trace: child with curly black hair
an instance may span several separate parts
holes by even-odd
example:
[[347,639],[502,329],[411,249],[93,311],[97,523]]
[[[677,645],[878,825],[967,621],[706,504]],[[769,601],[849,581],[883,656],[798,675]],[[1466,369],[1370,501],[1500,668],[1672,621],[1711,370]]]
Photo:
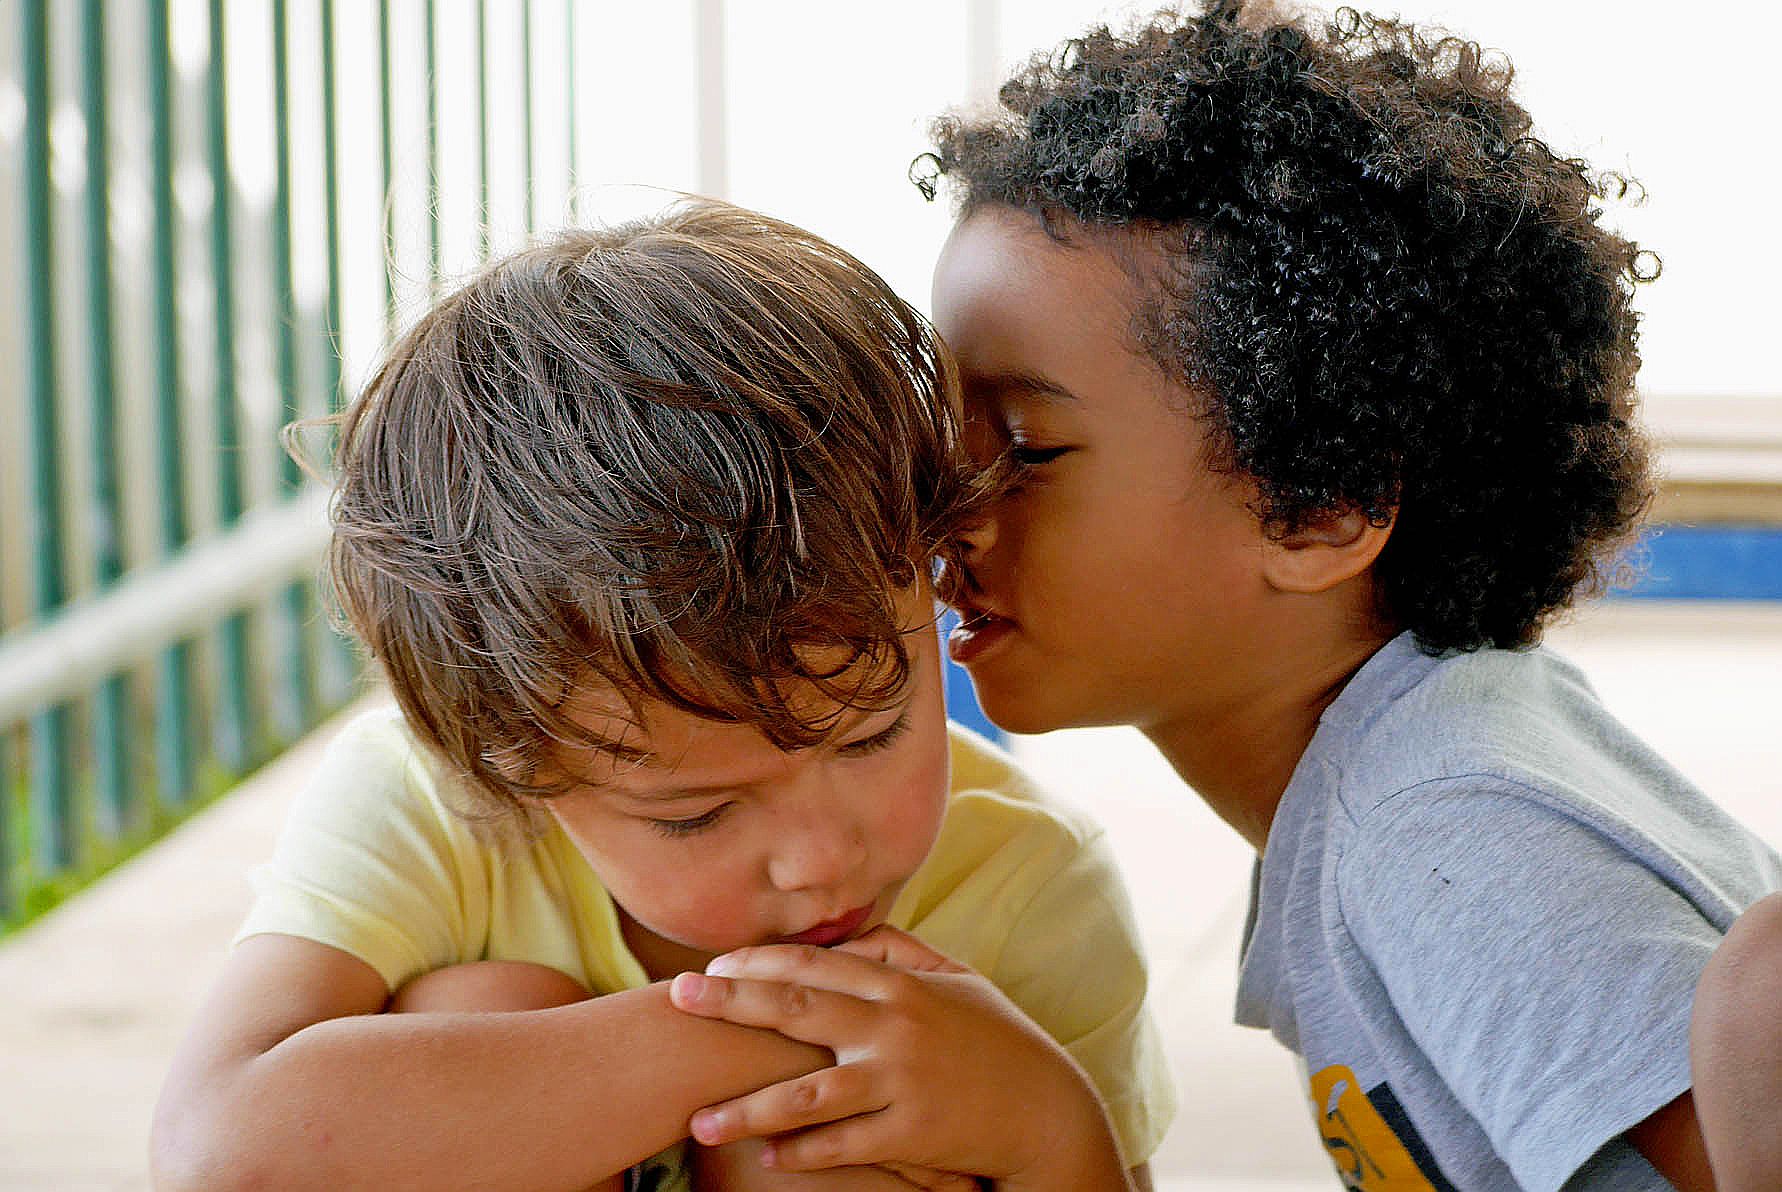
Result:
[[1160,17],[1122,37],[1097,28],[1004,86],[1000,114],[943,119],[921,185],[950,184],[961,215],[935,273],[935,322],[960,361],[970,438],[1012,478],[963,558],[962,625],[949,641],[992,719],[1016,732],[1131,723],[1259,854],[1236,1013],[1299,1053],[1324,1143],[1351,1188],[1711,1188],[1691,1091],[1689,1024],[1696,981],[1734,918],[1782,880],[1780,860],[1605,711],[1580,671],[1538,645],[1544,625],[1603,580],[1649,499],[1651,456],[1632,404],[1638,322],[1630,298],[1656,261],[1599,223],[1607,183],[1532,136],[1506,61],[1470,43],[1344,10],[1325,26],[1224,0],[1194,14]]

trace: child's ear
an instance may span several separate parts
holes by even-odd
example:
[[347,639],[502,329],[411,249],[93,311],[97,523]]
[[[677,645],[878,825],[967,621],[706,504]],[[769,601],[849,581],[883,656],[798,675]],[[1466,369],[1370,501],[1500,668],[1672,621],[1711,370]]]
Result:
[[1373,564],[1393,531],[1394,514],[1378,521],[1357,508],[1320,514],[1294,530],[1265,537],[1263,567],[1265,581],[1278,591],[1300,594],[1313,594],[1326,591],[1365,572]]

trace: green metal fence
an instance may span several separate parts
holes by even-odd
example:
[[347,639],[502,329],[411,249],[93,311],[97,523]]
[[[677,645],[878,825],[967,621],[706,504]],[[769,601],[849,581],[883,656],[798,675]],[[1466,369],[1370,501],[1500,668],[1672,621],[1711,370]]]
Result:
[[[360,681],[355,656],[327,625],[313,577],[325,535],[325,495],[279,447],[281,425],[338,409],[347,381],[437,285],[449,251],[469,239],[480,256],[566,215],[580,156],[573,47],[587,32],[572,0],[417,0],[336,6],[333,0],[12,1],[0,15],[0,178],[17,200],[0,213],[0,352],[20,363],[0,379],[0,925],[14,927],[151,839],[349,699]],[[474,226],[445,226],[441,150],[474,145]],[[519,186],[521,214],[503,229],[490,215],[492,185]],[[569,182],[557,202],[541,202],[535,180],[541,169]],[[343,137],[368,148],[343,178]],[[551,83],[548,121],[540,116],[539,79]],[[372,228],[351,247],[348,229]]]

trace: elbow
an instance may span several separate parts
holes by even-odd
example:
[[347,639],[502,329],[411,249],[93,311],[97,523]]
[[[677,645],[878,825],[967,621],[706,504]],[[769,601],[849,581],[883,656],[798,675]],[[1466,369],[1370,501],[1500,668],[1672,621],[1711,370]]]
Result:
[[150,1136],[149,1156],[152,1188],[157,1192],[197,1192],[201,1189],[224,1188],[228,1164],[205,1139],[205,1132],[192,1119],[193,1115],[177,1113],[164,1103],[157,1108]]
[[150,1134],[149,1161],[152,1188],[159,1192],[246,1192],[250,1190],[288,1187],[266,1165],[266,1155],[240,1143],[253,1132],[233,1128],[215,1107],[194,1106],[164,1095],[155,1112]]

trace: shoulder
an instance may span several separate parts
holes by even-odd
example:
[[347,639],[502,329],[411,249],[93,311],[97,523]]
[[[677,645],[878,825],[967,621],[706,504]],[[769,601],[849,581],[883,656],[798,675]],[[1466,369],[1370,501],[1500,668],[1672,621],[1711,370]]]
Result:
[[454,822],[478,820],[473,800],[463,782],[430,750],[420,742],[398,708],[392,704],[377,704],[354,715],[330,742],[300,796],[299,806],[356,805],[385,814],[419,810]]
[[301,856],[309,863],[323,853],[338,863],[354,849],[387,865],[403,858],[450,857],[455,866],[492,851],[504,851],[505,830],[479,822],[464,787],[431,752],[419,743],[396,706],[378,704],[359,713],[341,728],[292,802],[276,856],[285,862]]
[[954,957],[983,970],[993,964],[1014,927],[1051,899],[1043,895],[1067,885],[1101,890],[1124,911],[1125,898],[1100,826],[1085,812],[1050,795],[1005,752],[971,731],[951,726],[952,783],[946,816],[933,850],[903,890],[892,919]]
[[438,765],[417,742],[398,708],[391,704],[378,704],[357,713],[342,727],[328,745],[308,787],[312,790],[341,787],[360,788],[373,785],[386,788],[411,784],[429,788],[437,787]]
[[1313,748],[1335,777],[1337,797],[1349,818],[1364,819],[1404,793],[1459,779],[1526,790],[1572,787],[1646,747],[1606,711],[1584,674],[1560,655],[1539,648],[1515,651],[1491,649],[1421,660],[1402,669],[1397,683],[1384,683],[1364,671],[1357,679],[1373,679],[1368,700],[1344,710],[1340,698]]
[[1489,916],[1527,899],[1553,899],[1552,884],[1602,868],[1651,868],[1667,851],[1650,835],[1666,821],[1665,812],[1700,796],[1605,711],[1581,671],[1558,655],[1538,648],[1519,651],[1491,650],[1404,662],[1396,685],[1372,676],[1374,698],[1336,717],[1319,761],[1332,783],[1331,870],[1346,919],[1389,905],[1416,921],[1476,898]]
[[396,759],[416,747],[412,734],[398,707],[392,703],[378,702],[363,708],[354,714],[340,729],[327,748],[327,757],[346,755],[371,758],[380,757]]
[[440,793],[448,787],[436,762],[418,745],[395,707],[377,706],[360,713],[340,729],[293,802],[270,859],[253,873],[254,904],[237,937],[269,932],[306,938],[340,949],[372,965],[392,989],[412,975],[466,955],[466,893],[486,886],[484,856],[469,826],[449,810]]
[[1544,646],[1512,650],[1490,648],[1435,657],[1383,716],[1382,725],[1402,724],[1407,717],[1435,715],[1445,722],[1505,720],[1526,723],[1558,712],[1574,715],[1601,711],[1600,701],[1584,673],[1568,659]]
[[1054,856],[1060,863],[1100,841],[1104,830],[1087,811],[1057,797],[1004,750],[968,729],[955,724],[949,726],[950,768],[951,777],[947,816],[934,851],[982,862],[998,854],[1016,853],[1026,857]]
[[1487,650],[1440,659],[1424,659],[1408,682],[1372,703],[1365,715],[1337,716],[1308,776],[1332,802],[1332,842],[1353,881],[1385,863],[1382,855],[1402,850],[1466,848],[1499,861],[1504,876],[1524,874],[1541,859],[1568,866],[1583,854],[1647,868],[1710,908],[1717,923],[1725,916],[1726,891],[1739,891],[1749,902],[1782,875],[1776,856],[1652,747],[1607,710],[1579,668],[1551,650],[1536,648],[1518,651]]

